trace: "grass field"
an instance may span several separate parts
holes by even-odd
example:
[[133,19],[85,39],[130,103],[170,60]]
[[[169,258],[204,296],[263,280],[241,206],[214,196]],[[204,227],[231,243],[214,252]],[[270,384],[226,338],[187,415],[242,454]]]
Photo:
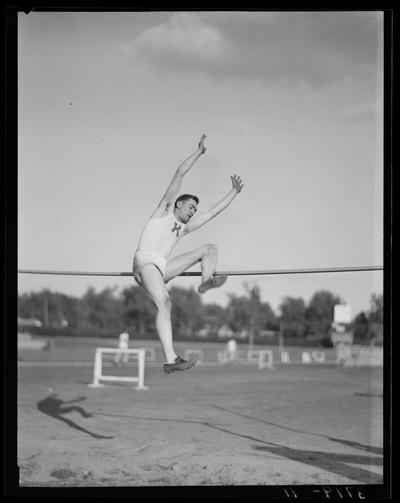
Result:
[[[101,388],[91,388],[95,345],[115,347],[115,342],[59,339],[51,351],[21,351],[18,369],[18,460],[20,471],[20,485],[25,487],[132,486],[271,485],[293,485],[382,484],[383,477],[383,373],[381,368],[344,368],[334,365],[278,365],[272,370],[239,363],[197,365],[190,373],[163,374],[161,354],[157,352],[157,361],[146,363],[145,380],[146,390],[134,390],[132,385],[118,383]],[[105,373],[134,375],[137,371],[133,362],[125,367],[105,366]],[[204,350],[208,361],[223,345],[190,345]],[[143,346],[159,348],[157,341],[147,341]],[[333,362],[333,355],[329,354],[328,362]]]

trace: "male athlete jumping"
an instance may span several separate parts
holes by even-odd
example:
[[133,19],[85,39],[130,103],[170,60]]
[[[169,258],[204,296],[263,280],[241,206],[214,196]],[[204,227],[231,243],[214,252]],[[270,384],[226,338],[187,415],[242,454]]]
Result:
[[161,201],[143,229],[133,261],[133,271],[135,279],[144,289],[157,308],[156,321],[156,328],[162,345],[166,360],[164,367],[165,374],[180,370],[188,370],[196,364],[196,359],[184,360],[174,352],[171,319],[171,301],[166,285],[169,281],[178,276],[196,263],[201,261],[202,281],[198,289],[199,293],[204,294],[208,289],[221,286],[227,279],[227,275],[215,275],[218,251],[215,244],[207,244],[189,252],[171,258],[171,252],[181,238],[198,229],[226,208],[242,190],[243,184],[239,176],[235,175],[231,176],[232,188],[224,198],[207,211],[197,215],[199,200],[197,196],[186,194],[177,197],[182,185],[184,177],[192,167],[199,157],[207,151],[204,145],[206,136],[202,135],[196,151],[182,162],[177,169]]

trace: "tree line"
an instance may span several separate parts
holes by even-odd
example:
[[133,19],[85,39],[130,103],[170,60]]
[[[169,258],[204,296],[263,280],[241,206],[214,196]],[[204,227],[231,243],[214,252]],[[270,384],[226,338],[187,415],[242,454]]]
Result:
[[[189,339],[202,336],[211,340],[216,337],[220,327],[227,324],[235,334],[245,333],[256,341],[267,332],[283,333],[286,338],[300,340],[313,338],[321,340],[329,338],[335,305],[345,303],[340,297],[327,290],[316,291],[307,304],[302,298],[287,296],[282,299],[279,308],[279,314],[275,313],[269,303],[261,300],[259,286],[249,286],[245,283],[245,295],[229,294],[226,307],[213,303],[203,303],[202,298],[194,288],[172,287],[170,291],[172,302],[172,321],[175,339]],[[118,292],[117,287],[108,287],[98,292],[91,286],[81,297],[75,297],[45,289],[39,292],[24,293],[18,296],[18,316],[22,318],[33,318],[41,321],[42,326],[38,333],[82,335],[115,335],[122,331],[127,331],[137,338],[155,338],[155,307],[138,286],[131,286]],[[383,295],[372,295],[369,310],[356,315],[351,324],[351,328],[359,339],[367,339],[375,336],[376,327],[383,325]]]

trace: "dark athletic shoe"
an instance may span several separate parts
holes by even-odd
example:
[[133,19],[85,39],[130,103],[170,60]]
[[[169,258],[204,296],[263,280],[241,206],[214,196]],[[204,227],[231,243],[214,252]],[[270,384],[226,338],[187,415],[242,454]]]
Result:
[[197,360],[198,359],[195,359],[185,360],[178,356],[175,360],[175,362],[173,363],[167,364],[169,363],[164,364],[164,372],[168,374],[177,371],[189,370],[190,369],[196,364]]
[[205,293],[208,290],[212,288],[216,288],[221,286],[227,281],[228,277],[227,275],[216,275],[218,276],[214,276],[200,285],[198,288],[198,292],[201,294]]

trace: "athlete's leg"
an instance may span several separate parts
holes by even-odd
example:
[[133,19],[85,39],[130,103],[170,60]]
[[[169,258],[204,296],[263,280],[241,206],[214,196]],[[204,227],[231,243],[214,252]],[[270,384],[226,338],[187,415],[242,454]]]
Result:
[[168,261],[164,277],[165,283],[178,276],[196,263],[201,262],[202,278],[202,283],[208,280],[212,279],[214,273],[216,269],[218,254],[217,246],[212,244],[206,244],[194,250],[177,256]]
[[160,271],[154,264],[149,264],[144,266],[141,272],[141,276],[144,289],[157,308],[156,321],[156,329],[162,345],[167,363],[173,363],[177,357],[173,347],[171,316],[171,300]]

